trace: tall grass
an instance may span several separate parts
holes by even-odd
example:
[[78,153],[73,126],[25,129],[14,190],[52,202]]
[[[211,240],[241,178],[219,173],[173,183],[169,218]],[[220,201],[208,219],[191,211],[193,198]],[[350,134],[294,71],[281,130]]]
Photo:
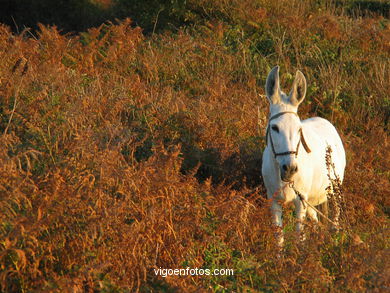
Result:
[[[185,17],[190,25],[146,36],[128,20],[115,24],[108,23],[71,37],[60,34],[56,28],[41,25],[36,39],[25,32],[16,36],[4,25],[0,26],[0,142],[0,289],[5,292],[50,291],[71,292],[188,291],[381,291],[388,288],[389,210],[389,156],[388,147],[389,87],[389,20],[381,16],[353,17],[342,6],[326,1],[192,1],[186,1]],[[351,233],[335,232],[307,223],[307,241],[300,244],[296,240],[291,209],[285,214],[286,250],[282,258],[278,252],[260,175],[263,138],[268,108],[263,89],[266,74],[274,64],[280,64],[286,87],[290,86],[296,69],[303,70],[308,80],[308,95],[300,110],[301,118],[319,115],[332,121],[341,133],[347,153],[347,169],[343,188]],[[153,268],[187,268],[234,268],[235,274],[230,277],[156,277]]]

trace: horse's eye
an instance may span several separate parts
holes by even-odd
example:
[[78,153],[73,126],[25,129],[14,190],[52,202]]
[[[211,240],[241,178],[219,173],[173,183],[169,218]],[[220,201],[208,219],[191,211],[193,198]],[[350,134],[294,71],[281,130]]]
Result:
[[272,127],[272,131],[273,130],[277,132],[278,133],[279,133],[279,129],[276,125],[272,125],[271,129]]

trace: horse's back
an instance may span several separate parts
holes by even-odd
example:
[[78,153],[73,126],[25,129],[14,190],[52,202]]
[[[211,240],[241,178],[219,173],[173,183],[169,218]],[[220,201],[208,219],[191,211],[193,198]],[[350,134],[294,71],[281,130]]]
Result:
[[[303,120],[302,123],[305,127],[309,127],[314,130],[318,133],[321,133],[322,135],[331,136],[335,133],[337,133],[337,132],[334,126],[327,120],[323,118],[319,117],[314,117]],[[330,134],[328,135],[325,134]]]
[[325,142],[326,143],[334,145],[339,145],[339,143],[342,147],[342,142],[340,137],[335,127],[327,120],[323,118],[319,117],[312,117],[314,118],[309,118],[302,121],[303,126],[304,124],[304,129],[314,132],[319,138],[320,140],[324,140]]
[[[345,152],[343,146],[342,141],[335,127],[327,120],[323,118],[317,117],[313,117],[302,121],[303,126],[306,131],[310,135],[317,141],[325,147],[330,145],[332,149],[332,159],[336,166],[337,171],[339,171],[341,179],[343,178],[344,169],[346,164]],[[310,140],[310,137],[306,139]]]

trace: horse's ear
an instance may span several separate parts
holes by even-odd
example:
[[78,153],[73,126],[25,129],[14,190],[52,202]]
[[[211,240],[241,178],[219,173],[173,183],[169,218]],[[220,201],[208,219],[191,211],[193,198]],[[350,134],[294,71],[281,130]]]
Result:
[[292,88],[289,95],[289,100],[292,105],[297,106],[304,100],[306,93],[307,84],[306,86],[306,80],[302,72],[298,70],[296,73],[295,79],[293,83]]
[[266,82],[265,88],[266,92],[266,95],[269,100],[271,104],[275,104],[281,101],[281,93],[279,81],[279,66],[275,66],[270,72],[268,75]]

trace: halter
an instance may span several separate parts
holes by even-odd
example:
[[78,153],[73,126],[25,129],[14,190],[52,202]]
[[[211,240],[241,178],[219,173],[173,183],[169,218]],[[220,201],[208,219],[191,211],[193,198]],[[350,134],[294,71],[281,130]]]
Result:
[[302,131],[302,127],[299,129],[300,137],[295,151],[288,151],[280,153],[276,153],[273,142],[271,133],[269,131],[270,125],[270,121],[279,117],[285,114],[290,114],[290,113],[295,115],[299,118],[298,114],[296,112],[288,111],[284,111],[286,112],[281,112],[270,117],[269,120],[266,131],[266,142],[268,145],[268,134],[269,134],[271,145],[272,150],[275,158],[278,156],[281,156],[295,154],[295,158],[296,157],[298,156],[298,152],[301,141],[307,153],[310,153],[311,151],[306,142],[303,135]]

